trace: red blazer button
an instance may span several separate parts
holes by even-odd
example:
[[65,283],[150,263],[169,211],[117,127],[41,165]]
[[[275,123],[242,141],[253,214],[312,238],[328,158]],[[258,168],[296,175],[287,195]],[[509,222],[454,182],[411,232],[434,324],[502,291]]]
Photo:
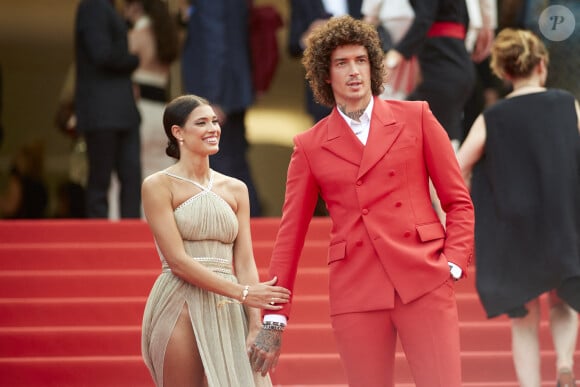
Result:
[[369,210],[365,208],[365,209],[362,210],[363,215],[367,215],[369,212]]
[[404,237],[407,238],[411,236],[411,232],[410,231],[406,231],[404,234]]

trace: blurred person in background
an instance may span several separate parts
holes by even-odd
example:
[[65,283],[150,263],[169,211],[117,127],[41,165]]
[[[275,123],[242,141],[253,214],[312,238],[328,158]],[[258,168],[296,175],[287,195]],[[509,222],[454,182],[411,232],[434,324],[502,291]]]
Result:
[[[362,0],[290,0],[290,24],[288,38],[288,48],[291,56],[297,58],[301,58],[306,47],[306,42],[311,33],[318,27],[324,24],[332,17],[342,16],[347,14],[357,19],[362,18],[361,8],[362,4]],[[304,82],[306,111],[313,119],[316,122],[325,117],[330,113],[331,109],[315,101],[313,92],[307,82]]]
[[43,176],[44,152],[44,147],[41,141],[36,141],[21,147],[14,156],[10,169],[8,184],[6,190],[0,198],[0,217],[12,219],[37,219],[46,217],[49,200],[48,188]]
[[57,204],[55,208],[54,217],[59,218],[86,218],[86,189],[88,174],[88,165],[86,151],[86,144],[83,137],[77,132],[77,123],[74,104],[74,94],[76,78],[75,73],[75,66],[73,63],[67,71],[60,93],[57,107],[54,118],[54,124],[59,131],[71,140],[69,159],[69,166],[67,178],[59,183],[57,190]]
[[[141,151],[141,173],[143,178],[172,164],[172,160],[167,158],[163,150],[163,146],[167,141],[163,133],[159,130],[162,120],[163,110],[168,100],[169,86],[170,66],[178,58],[179,42],[176,19],[169,14],[167,3],[161,0],[124,0],[124,6],[123,13],[130,26],[128,37],[129,52],[139,57],[139,66],[131,76],[134,83],[136,101],[141,117],[140,131]],[[109,202],[109,219],[119,219],[119,214],[118,202],[114,199],[119,195],[120,188],[118,178],[114,175],[108,192]]]
[[[414,12],[409,0],[363,0],[362,5],[363,20],[377,26],[382,29],[384,35],[388,35],[381,40],[389,42],[383,45],[383,50],[387,51],[400,41],[412,24],[414,17]],[[396,68],[391,69],[385,75],[384,90],[380,97],[384,99],[393,99],[404,100],[415,87],[420,77],[419,65],[415,55],[408,59],[402,59]]]
[[141,152],[142,178],[146,177],[152,173],[165,168],[172,164],[163,150],[167,142],[167,138],[161,130],[163,112],[165,105],[168,101],[170,68],[171,64],[178,58],[179,44],[176,21],[169,13],[167,3],[161,0],[125,0],[125,16],[132,26],[128,36],[129,51],[139,57],[139,65],[131,77],[137,88],[137,105],[141,114]]
[[537,36],[528,30],[504,29],[497,35],[492,51],[491,65],[495,75],[513,85],[513,91],[482,113],[476,120],[457,154],[464,178],[471,189],[476,215],[476,283],[478,293],[489,319],[506,313],[510,318],[512,330],[512,352],[517,377],[522,387],[539,387],[541,383],[540,321],[541,317],[540,296],[546,293],[550,305],[549,320],[555,352],[559,387],[575,387],[573,368],[578,329],[578,314],[580,302],[580,106],[574,96],[563,90],[546,88],[549,58],[546,48]]
[[395,70],[400,64],[416,55],[420,66],[420,81],[406,99],[411,100],[422,100],[427,101],[436,118],[445,129],[455,148],[457,148],[463,132],[461,123],[464,107],[473,90],[475,79],[475,73],[471,57],[466,48],[465,41],[468,18],[466,0],[416,0],[410,2],[415,15],[411,25],[403,37],[385,54],[385,65],[388,71]]
[[125,218],[140,218],[141,212],[140,187],[141,183],[140,136],[139,130],[140,116],[135,101],[131,75],[138,66],[139,58],[129,52],[127,38],[127,26],[125,21],[116,10],[112,0],[81,0],[78,6],[75,23],[75,58],[76,70],[75,111],[77,122],[77,130],[85,139],[88,159],[89,171],[86,193],[87,217],[92,218],[107,218],[109,214],[109,205],[107,196],[113,171],[118,176],[121,186],[119,198],[120,204],[120,217]]
[[[580,51],[580,1],[576,0],[500,0],[498,9],[499,23],[500,28],[510,27],[530,30],[542,39],[550,55],[550,69],[546,83],[548,87],[564,89],[572,93],[576,99],[580,100]],[[557,19],[561,23],[547,29],[550,32],[559,33],[560,29],[575,26],[569,36],[562,40],[551,39],[551,34],[546,35],[540,31],[539,24],[540,17],[545,10],[554,5],[562,7],[554,16],[565,16],[565,20]],[[570,12],[572,16],[563,13],[557,15],[562,9]]]
[[222,130],[220,142],[220,152],[210,157],[211,167],[217,171],[241,180],[248,186],[250,201],[250,212],[252,217],[260,216],[262,212],[258,193],[255,186],[247,156],[249,145],[246,135],[246,111],[253,104],[255,96],[252,83],[252,68],[249,35],[249,2],[245,0],[222,0],[220,1],[198,1],[191,4],[183,0],[182,5],[186,10],[181,12],[187,22],[187,31],[182,53],[182,76],[185,92],[206,98],[211,102],[220,122]]

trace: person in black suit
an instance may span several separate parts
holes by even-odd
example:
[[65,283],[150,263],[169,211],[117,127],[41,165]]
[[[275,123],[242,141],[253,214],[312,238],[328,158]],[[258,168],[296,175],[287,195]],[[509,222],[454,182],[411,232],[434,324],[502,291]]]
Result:
[[431,109],[437,119],[445,129],[456,149],[462,136],[462,126],[461,121],[464,107],[472,92],[475,82],[475,72],[470,55],[465,47],[466,29],[468,21],[467,6],[465,0],[416,0],[410,2],[415,14],[414,20],[409,29],[398,43],[386,53],[384,62],[388,71],[395,69],[402,61],[417,55],[421,71],[421,80],[407,98],[409,100],[423,100],[428,102]]
[[141,214],[140,187],[141,183],[140,148],[139,126],[140,116],[134,99],[131,75],[138,65],[138,57],[129,53],[127,41],[127,27],[125,22],[115,9],[113,0],[81,0],[77,10],[75,25],[76,71],[75,106],[77,121],[77,131],[86,139],[89,168],[89,173],[86,196],[87,216],[91,218],[108,218],[108,204],[107,194],[112,172],[116,171],[121,186],[120,201],[120,217],[125,218],[139,218]]
[[[341,16],[347,13],[358,20],[362,17],[361,10],[362,0],[345,0],[339,1],[333,0],[332,2],[320,0],[291,0],[290,17],[290,24],[288,46],[290,56],[301,58],[305,47],[306,37],[316,28],[327,21],[331,16]],[[331,109],[316,102],[315,102],[311,87],[305,82],[306,102],[307,111],[316,122],[325,117],[330,113]],[[337,8],[331,9],[326,4],[331,4]]]
[[254,101],[254,92],[252,84],[252,73],[249,40],[249,5],[247,0],[222,0],[220,1],[193,1],[189,13],[186,38],[182,54],[182,75],[185,92],[201,96],[212,102],[212,106],[218,117],[222,129],[220,141],[220,151],[210,157],[210,166],[217,171],[241,180],[248,186],[250,201],[250,213],[252,217],[261,216],[261,207],[247,158],[248,142],[246,138],[246,130],[245,121],[246,111]]

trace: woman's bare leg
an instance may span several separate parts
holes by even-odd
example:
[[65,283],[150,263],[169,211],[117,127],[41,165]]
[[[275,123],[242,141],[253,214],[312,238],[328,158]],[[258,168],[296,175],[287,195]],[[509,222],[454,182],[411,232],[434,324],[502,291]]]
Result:
[[549,294],[550,308],[550,327],[556,355],[556,366],[558,371],[564,369],[573,370],[573,358],[576,345],[579,322],[577,312],[559,298],[554,291]]
[[539,299],[535,299],[527,304],[528,314],[521,318],[511,318],[512,334],[512,350],[515,369],[521,387],[541,387],[541,382],[539,336],[540,312],[540,306]]
[[166,349],[163,368],[163,379],[164,387],[201,387],[205,386],[204,370],[200,354],[198,350],[195,335],[190,318],[189,311],[185,302],[178,318]]

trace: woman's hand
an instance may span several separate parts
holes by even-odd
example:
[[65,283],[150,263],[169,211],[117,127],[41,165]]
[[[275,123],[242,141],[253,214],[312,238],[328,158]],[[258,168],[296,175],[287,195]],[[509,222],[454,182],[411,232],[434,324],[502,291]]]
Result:
[[282,304],[288,303],[290,299],[290,292],[288,289],[278,286],[273,286],[277,281],[277,276],[272,279],[255,285],[249,286],[246,298],[241,300],[243,304],[252,307],[270,310],[280,310],[283,306]]

